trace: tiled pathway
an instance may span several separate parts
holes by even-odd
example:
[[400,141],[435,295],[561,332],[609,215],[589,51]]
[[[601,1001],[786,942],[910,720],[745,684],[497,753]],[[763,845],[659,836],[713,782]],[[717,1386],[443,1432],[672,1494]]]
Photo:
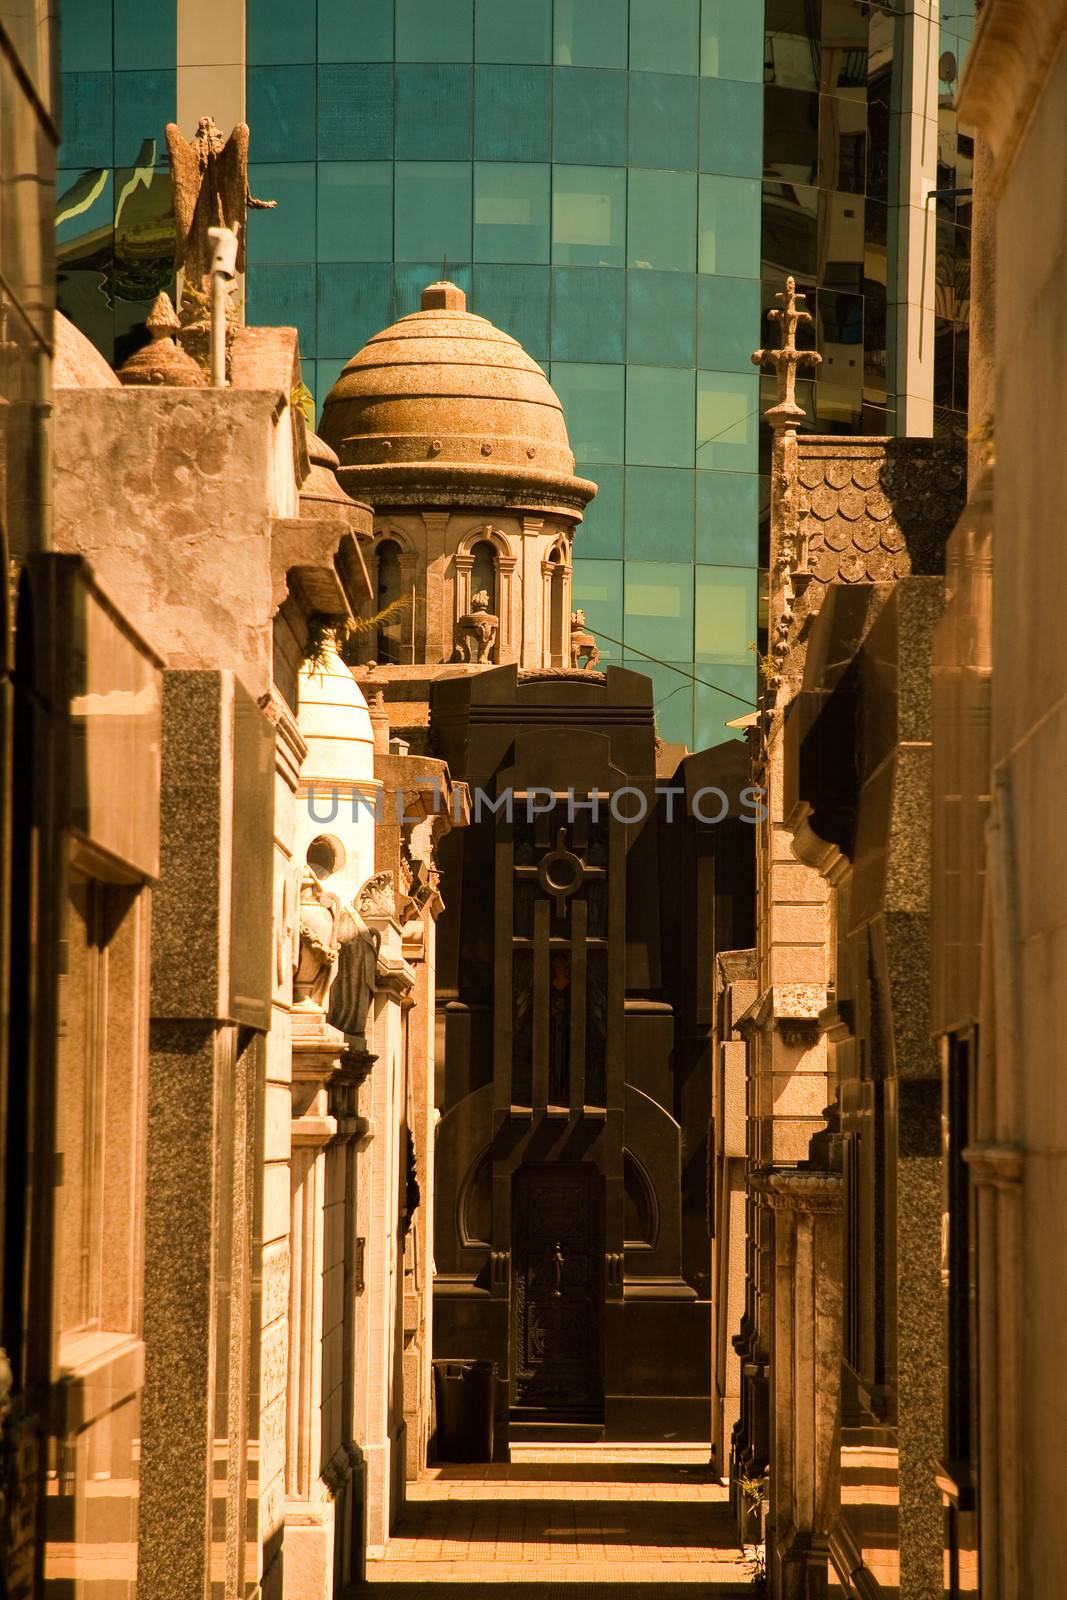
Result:
[[753,1593],[750,1564],[742,1559],[731,1528],[726,1489],[708,1480],[706,1450],[591,1446],[557,1449],[547,1446],[514,1446],[510,1465],[435,1467],[408,1489],[408,1505],[384,1559],[369,1564],[368,1579],[378,1600],[412,1598],[430,1584],[463,1584],[487,1600],[505,1584],[509,1598],[526,1591],[538,1600],[574,1595],[574,1600],[594,1600],[599,1585],[624,1586],[634,1600],[650,1585],[681,1584],[690,1598]]

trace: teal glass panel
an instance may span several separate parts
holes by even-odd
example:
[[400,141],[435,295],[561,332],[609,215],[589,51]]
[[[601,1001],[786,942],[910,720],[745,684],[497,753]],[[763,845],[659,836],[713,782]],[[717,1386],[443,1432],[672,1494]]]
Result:
[[313,358],[316,352],[316,296],[315,267],[311,264],[249,263],[247,276],[248,317],[251,324],[272,327],[296,326],[298,332],[300,353]]
[[[96,71],[111,72],[113,64],[113,0],[79,0],[78,4],[67,4],[60,10],[60,61],[65,74]],[[63,104],[64,120],[67,108],[64,96]]]
[[631,366],[627,370],[626,435],[626,461],[633,464],[693,467],[694,372],[672,368]]
[[702,175],[699,179],[699,211],[698,272],[739,277],[758,277],[760,266],[761,212],[761,185],[754,180]]
[[474,164],[474,257],[476,261],[529,263],[548,262],[550,251],[550,169],[546,164],[490,162]]
[[536,265],[479,265],[473,271],[473,291],[470,309],[487,319],[519,341],[531,357],[546,366],[549,354],[549,268]]
[[250,210],[247,219],[248,259],[257,262],[310,262],[316,260],[316,203],[315,164],[289,162],[285,163],[253,163],[249,169],[249,185],[256,196],[277,201],[276,210]]
[[555,0],[554,25],[554,59],[557,65],[626,68],[628,49],[627,34],[628,0]]
[[114,215],[114,187],[112,173],[108,170],[95,169],[85,172],[59,169],[56,173],[56,241],[59,267],[61,271],[84,265],[86,253],[95,254],[98,247],[98,234],[112,227]]
[[578,364],[552,361],[551,380],[562,404],[572,450],[576,456],[591,462],[621,462],[623,457],[624,367],[604,364]]
[[629,64],[631,69],[680,74],[694,74],[698,71],[699,53],[699,0],[630,0],[630,49]]
[[342,162],[320,161],[316,167],[318,199],[317,208],[317,259],[321,261],[391,261],[393,252],[393,167],[391,162]]
[[63,141],[59,151],[59,162],[62,167],[72,169],[111,167],[113,163],[114,76],[110,71],[92,72],[63,72],[61,79]]
[[522,0],[522,5],[516,5],[515,0],[475,0],[475,57],[479,62],[548,63],[552,56],[552,0]]
[[700,82],[700,166],[703,171],[741,177],[760,177],[762,169],[763,91],[761,86],[709,78]]
[[470,163],[398,163],[395,167],[394,253],[396,261],[419,261],[458,262],[471,260],[472,202],[472,177]]
[[697,178],[692,174],[657,171],[631,170],[629,174],[628,201],[627,264],[634,267],[693,272],[696,260],[697,220]]
[[[754,710],[756,697],[756,667],[753,653],[750,665],[698,664],[695,672],[699,681],[695,686],[694,749],[711,748],[732,738],[744,738],[743,730],[730,728],[727,723]],[[713,796],[709,801],[709,809],[714,803]]]
[[[321,418],[322,411],[326,398],[350,357],[320,357],[313,362],[302,362],[302,368],[305,374],[304,380],[312,390],[315,398],[316,432]],[[314,383],[306,374],[309,366],[314,367]]]
[[753,83],[762,83],[764,76],[764,21],[762,4],[742,5],[736,0],[702,0],[700,70],[703,75]]
[[321,351],[344,351],[346,360],[360,350],[370,337],[390,324],[393,319],[393,270],[388,264],[326,263],[317,268],[318,336],[314,353]]
[[626,160],[627,77],[616,71],[559,67],[554,74],[553,151],[556,162],[623,166]]
[[625,529],[625,554],[628,560],[635,559],[673,562],[692,561],[694,548],[694,500],[693,473],[683,469],[627,466],[626,471]]
[[717,471],[704,471],[696,473],[696,560],[702,563],[724,565],[756,566],[758,562],[759,525],[759,481],[755,474]]
[[622,362],[624,358],[625,274],[618,269],[558,267],[553,269],[552,352],[554,358],[570,361]]
[[548,67],[494,65],[476,67],[474,112],[475,154],[480,158],[493,160],[546,161],[550,158],[551,73]]
[[146,139],[155,139],[157,144],[157,161],[165,158],[165,126],[176,117],[176,71],[172,69],[158,69],[147,71],[125,71],[114,74],[114,161],[117,166],[135,164]]
[[310,65],[294,66],[262,66],[250,68],[247,74],[248,121],[251,130],[250,149],[256,161],[314,161],[316,154],[316,129],[314,111],[316,100],[316,68]]
[[759,342],[760,312],[760,286],[758,280],[702,276],[697,279],[697,365],[721,371],[748,371],[751,366],[751,353]]
[[[339,63],[319,66],[317,77],[317,116],[318,154],[324,160],[369,160],[388,159],[393,155],[394,69],[389,65]],[[310,123],[309,109],[314,86],[301,96],[305,126]],[[297,68],[294,74],[302,74],[305,69]]]
[[[422,292],[427,286],[441,278],[442,266],[429,261],[415,264],[399,265],[394,268],[393,320],[420,310]],[[471,270],[469,266],[449,263],[447,269],[448,278],[470,299],[472,284]]]
[[[116,70],[170,69],[175,67],[177,58],[176,0],[152,0],[148,6],[141,0],[114,0],[113,31],[113,65]],[[76,7],[81,0],[74,0]]]
[[626,561],[624,576],[624,636],[626,648],[636,648],[664,662],[690,655],[693,632],[693,568],[690,562],[680,563]]
[[756,573],[750,568],[698,565],[695,570],[695,656],[701,661],[746,665],[752,653],[749,647],[757,639],[757,596]]
[[473,0],[396,0],[396,60],[401,61],[471,61],[473,52]]
[[585,464],[577,463],[576,473],[597,483],[597,495],[585,510],[583,521],[575,531],[575,550],[581,558],[620,558],[623,551],[623,527],[624,471],[622,467],[596,463]]
[[749,374],[698,372],[697,379],[696,463],[698,467],[738,471],[757,471],[758,461],[759,375],[754,368]]
[[623,561],[588,559],[576,556],[573,566],[572,591],[573,606],[584,611],[588,627],[596,634],[602,660],[620,660],[623,632]]
[[[666,742],[693,746],[693,664],[652,661],[643,656],[631,656],[626,654],[622,663],[624,667],[651,680],[657,735]],[[619,808],[624,814],[628,798],[624,796]],[[680,805],[676,802],[675,817],[681,816]],[[633,648],[627,640],[627,651]]]
[[316,61],[316,17],[314,8],[294,5],[291,0],[247,0],[246,17],[246,38],[247,58],[249,65],[289,63],[310,63]]
[[471,122],[472,68],[459,65],[415,64],[399,66],[396,72],[396,116],[395,153],[398,159],[423,160],[462,160],[471,156]]
[[699,84],[697,78],[658,73],[641,73],[630,77],[629,84],[629,161],[631,165],[665,169],[692,170],[696,168]]
[[564,265],[623,266],[625,257],[626,221],[626,172],[624,168],[557,165],[553,171],[553,261]]
[[695,275],[677,272],[631,271],[627,273],[627,361],[652,366],[674,365],[691,367],[695,365]]
[[[348,62],[356,52],[362,62],[391,62],[394,57],[394,0],[318,0],[317,12],[318,28],[318,59],[320,63]],[[358,51],[353,48],[353,38],[358,39]]]

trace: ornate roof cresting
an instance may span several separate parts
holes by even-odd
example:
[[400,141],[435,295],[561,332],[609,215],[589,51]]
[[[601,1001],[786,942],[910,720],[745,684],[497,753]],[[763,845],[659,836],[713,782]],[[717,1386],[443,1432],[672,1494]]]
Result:
[[807,296],[796,291],[795,278],[791,275],[786,278],[785,291],[775,294],[782,306],[768,311],[768,317],[780,323],[781,345],[779,349],[760,349],[752,354],[752,363],[760,368],[766,362],[774,366],[777,380],[777,403],[766,411],[765,417],[774,430],[794,429],[797,423],[806,420],[806,414],[795,398],[795,384],[798,365],[816,367],[821,364],[821,355],[813,350],[797,350],[796,333],[799,324],[812,322],[811,313],[801,307]]

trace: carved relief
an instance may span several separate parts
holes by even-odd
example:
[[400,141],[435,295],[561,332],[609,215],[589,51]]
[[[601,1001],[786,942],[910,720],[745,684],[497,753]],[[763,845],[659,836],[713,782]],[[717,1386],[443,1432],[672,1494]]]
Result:
[[489,660],[496,641],[499,627],[499,618],[488,610],[489,598],[487,590],[480,590],[472,596],[471,611],[460,616],[455,623],[453,661],[481,663]]
[[599,651],[594,634],[586,629],[586,618],[583,610],[577,609],[571,613],[571,633],[570,646],[571,668],[582,666],[587,669],[595,669],[599,661]]
[[356,901],[357,910],[363,918],[396,918],[396,908],[394,887],[391,873],[383,872],[369,878],[359,890]]

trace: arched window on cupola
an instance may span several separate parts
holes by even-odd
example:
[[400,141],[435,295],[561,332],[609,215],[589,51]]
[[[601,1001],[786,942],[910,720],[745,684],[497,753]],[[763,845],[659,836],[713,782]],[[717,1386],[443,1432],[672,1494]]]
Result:
[[551,565],[549,599],[549,654],[551,667],[560,667],[568,665],[564,658],[565,618],[565,563],[561,549],[557,545],[549,551],[548,560]]
[[[400,547],[395,540],[385,539],[377,547],[377,590],[375,611],[379,614],[400,599],[402,590]],[[402,618],[398,612],[378,625],[377,636],[376,661],[385,664],[400,663],[401,657]]]
[[489,540],[479,540],[472,547],[473,565],[471,572],[471,598],[483,591],[488,597],[487,611],[496,616],[498,591],[497,578],[497,550]]

